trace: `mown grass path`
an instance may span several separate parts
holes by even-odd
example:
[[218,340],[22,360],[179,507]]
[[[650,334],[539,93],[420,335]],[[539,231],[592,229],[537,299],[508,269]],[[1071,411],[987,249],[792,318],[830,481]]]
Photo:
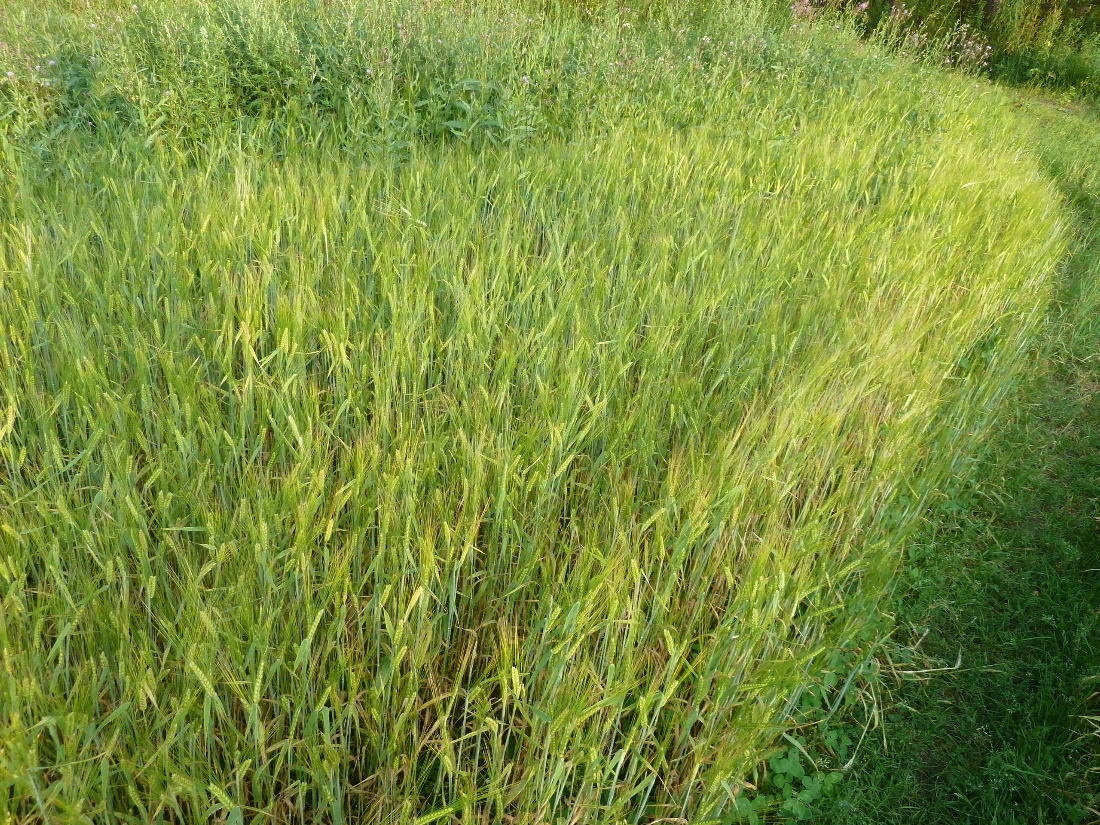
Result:
[[918,649],[936,666],[962,665],[956,670],[901,683],[888,699],[883,738],[866,753],[822,820],[839,823],[906,823],[1058,824],[1100,821],[1100,745],[1095,735],[1100,685],[1100,315],[1096,312],[1100,277],[1100,123],[1096,110],[1022,97],[1019,108],[1046,167],[1075,208],[1081,241],[1066,267],[1065,288],[1052,319],[1050,349],[1041,359],[1041,376],[1023,394],[1018,416],[999,438],[967,496],[942,508],[943,520],[912,548],[894,606],[902,643],[924,637]]

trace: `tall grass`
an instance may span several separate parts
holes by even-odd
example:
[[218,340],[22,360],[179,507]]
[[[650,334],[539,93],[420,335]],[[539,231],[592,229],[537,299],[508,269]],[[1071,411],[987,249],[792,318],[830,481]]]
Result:
[[812,14],[823,8],[841,8],[851,12],[864,32],[904,33],[903,40],[914,46],[936,45],[935,51],[944,52],[952,65],[961,61],[1007,82],[1070,88],[1100,99],[1100,4],[1086,0],[903,0],[798,0],[790,5],[796,14]]
[[731,820],[742,780],[766,752],[805,685],[822,680],[834,650],[859,634],[890,579],[900,543],[930,494],[962,467],[1012,381],[1045,303],[1062,242],[1056,198],[1012,137],[998,94],[854,45],[845,32],[787,32],[755,5],[645,15],[517,11],[511,7],[220,0],[107,11],[14,12],[2,24],[12,78],[3,84],[0,256],[0,808],[15,822],[633,823]]

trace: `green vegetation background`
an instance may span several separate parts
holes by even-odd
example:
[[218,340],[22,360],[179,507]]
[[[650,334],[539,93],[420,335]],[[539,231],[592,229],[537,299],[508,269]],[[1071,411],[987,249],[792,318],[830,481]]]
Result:
[[[850,3],[845,24],[817,3],[794,4],[795,34],[774,14],[680,12],[610,9],[593,24],[551,7],[544,30],[516,11],[454,21],[432,4],[388,33],[327,29],[307,13],[266,16],[244,2],[205,18],[163,8],[172,26],[127,5],[57,4],[65,12],[6,16],[3,154],[5,375],[2,636],[5,670],[0,800],[19,822],[345,818],[348,810],[418,823],[528,816],[580,822],[586,809],[614,818],[833,819],[838,822],[1086,822],[1095,804],[1096,477],[1096,115],[1070,97],[1095,95],[1096,21],[1084,4],[1006,3],[915,4],[907,16]],[[839,452],[812,399],[828,389],[869,435],[914,386],[912,422],[950,413],[942,432],[983,434],[988,403],[1017,405],[980,466],[908,543],[893,644],[868,650],[867,613],[892,569],[891,554],[931,492],[971,458],[954,442],[924,468],[920,428],[896,427],[893,470],[870,477],[888,493],[914,478],[911,502],[863,491],[860,437]],[[770,180],[742,236],[756,243],[717,304],[704,261],[670,249],[711,249],[729,230],[715,193]],[[760,451],[730,454],[725,468],[667,448],[666,429],[719,439],[754,394],[779,387],[746,436]],[[747,558],[747,579],[714,561],[714,523],[753,512],[770,552]],[[280,258],[287,245],[341,273],[368,253],[411,274],[375,294]],[[838,321],[860,295],[876,370],[892,370],[897,391],[863,405],[863,339]],[[1040,323],[1054,255],[1064,247],[1040,166],[1073,210],[1072,254],[1058,271],[1056,308]],[[579,284],[568,248],[582,238],[601,272],[644,271],[625,298],[618,279]],[[361,38],[393,61],[383,93],[340,44]],[[566,562],[538,552],[554,546],[616,547],[571,580]],[[447,259],[468,261],[476,281],[440,280],[427,237],[447,237]],[[1065,99],[1012,98],[977,79],[981,74],[1058,89]],[[372,564],[348,542],[377,512],[391,514]],[[487,564],[409,544],[438,525],[445,548],[493,546]],[[750,467],[755,498],[719,512],[734,467]],[[371,239],[329,240],[378,202],[386,206]],[[973,386],[938,408],[937,369],[947,361]],[[788,695],[809,724],[767,748]],[[855,589],[832,565],[849,575],[867,561],[872,570],[844,622],[830,617]],[[354,366],[378,330],[398,330],[363,378]],[[911,234],[879,262],[869,236],[892,233],[912,215]],[[504,407],[533,410],[515,443],[499,430]],[[391,438],[413,470],[393,474],[375,448]],[[637,415],[639,385],[654,409],[694,411],[666,422]],[[551,383],[516,384],[522,359],[538,360]],[[851,280],[804,287],[791,273],[819,269]],[[495,219],[511,245],[487,246],[475,227]],[[745,334],[732,308],[759,316],[772,335]],[[595,288],[606,311],[585,327],[560,320],[585,317]],[[1019,347],[1037,378],[1014,390]],[[564,141],[521,163],[526,140]],[[728,129],[750,146],[726,166]],[[516,474],[513,454],[555,455]],[[485,352],[503,353],[503,371],[484,377]],[[944,293],[959,303],[949,326],[937,312]],[[537,262],[528,282],[493,280]],[[860,58],[851,29],[876,32]],[[754,769],[755,794],[727,780]],[[986,336],[995,317],[1005,332],[1003,351]],[[862,556],[843,549],[854,535],[871,539]],[[504,610],[490,633],[461,633]],[[788,273],[761,289],[756,269]],[[994,184],[972,189],[989,164]],[[360,393],[356,408],[330,400]],[[676,236],[685,213],[695,234]]]

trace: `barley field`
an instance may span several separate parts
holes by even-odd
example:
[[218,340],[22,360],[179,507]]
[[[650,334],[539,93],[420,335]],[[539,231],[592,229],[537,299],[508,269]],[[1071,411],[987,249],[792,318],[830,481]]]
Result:
[[903,543],[934,493],[966,470],[1017,379],[1047,303],[1066,242],[1061,202],[1020,140],[1002,90],[860,42],[845,24],[809,26],[761,4],[589,9],[490,2],[155,0],[144,3],[11,3],[0,18],[0,470],[0,821],[7,823],[437,823],[535,825],[736,822],[748,780],[808,685],[823,685],[834,702],[850,687],[843,652],[863,636],[892,580]]

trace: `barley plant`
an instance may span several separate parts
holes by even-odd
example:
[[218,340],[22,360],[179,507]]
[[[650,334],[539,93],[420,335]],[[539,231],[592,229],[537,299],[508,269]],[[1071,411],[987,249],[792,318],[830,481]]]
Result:
[[832,653],[861,635],[890,582],[901,544],[931,495],[965,469],[1019,370],[1049,294],[1063,240],[1058,202],[1017,139],[1000,93],[970,78],[903,61],[830,26],[789,28],[788,16],[748,2],[627,8],[450,0],[157,0],[141,3],[8,3],[0,22],[0,821],[7,823],[509,823],[513,825],[734,822],[745,778],[768,752],[806,686],[820,682]]

